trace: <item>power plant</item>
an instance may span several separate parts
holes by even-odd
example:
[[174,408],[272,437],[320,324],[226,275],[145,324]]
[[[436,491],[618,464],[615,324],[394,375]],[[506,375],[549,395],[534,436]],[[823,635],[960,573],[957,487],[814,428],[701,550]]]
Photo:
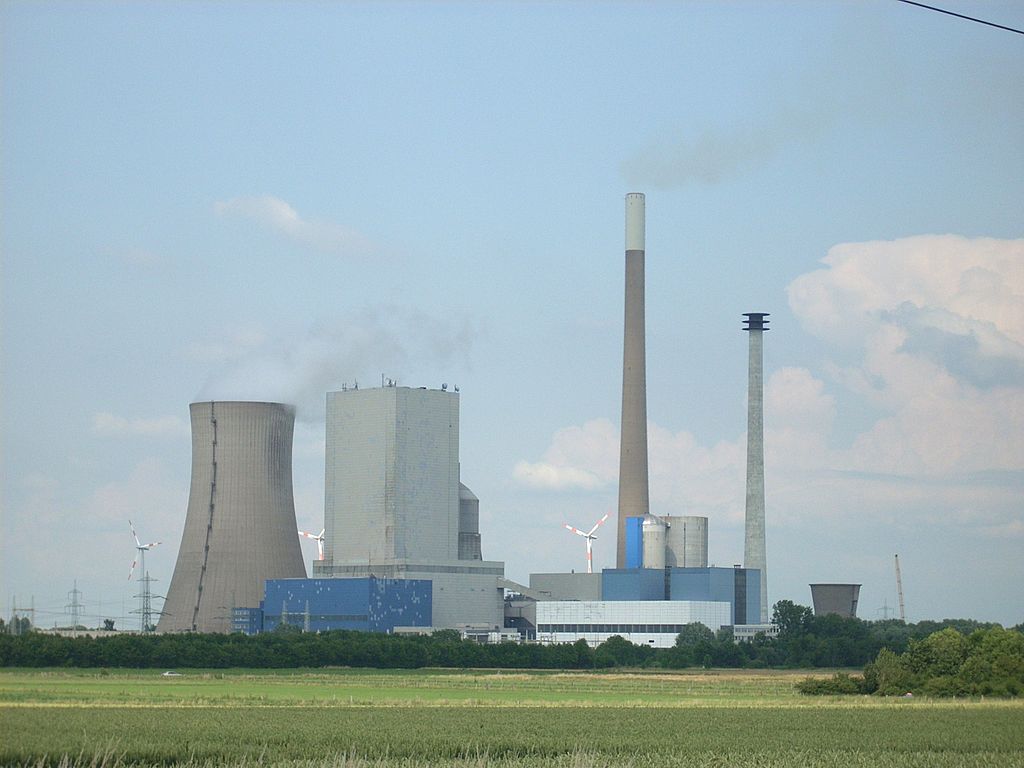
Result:
[[191,485],[183,534],[162,615],[157,626],[157,632],[226,632],[232,628],[232,612],[235,607],[258,605],[263,598],[265,581],[280,578],[304,578],[306,574],[298,539],[292,489],[292,447],[295,411],[291,406],[278,403],[212,401],[191,403],[192,457]]
[[[606,513],[588,532],[564,525],[586,540],[587,573],[531,574],[529,587],[504,578],[504,562],[483,560],[478,497],[460,480],[459,390],[413,388],[382,380],[381,388],[343,387],[326,395],[324,528],[318,535],[297,529],[292,494],[291,459],[294,408],[280,403],[208,402],[192,403],[192,480],[182,540],[158,632],[262,632],[286,623],[310,631],[337,629],[390,632],[419,632],[451,627],[482,640],[586,641],[594,645],[614,635],[654,646],[671,645],[683,625],[699,620],[714,631],[726,625],[745,638],[769,630],[765,569],[762,348],[767,313],[749,313],[748,446],[744,566],[708,567],[708,518],[697,515],[657,515],[649,507],[645,332],[645,196],[632,192],[625,198],[625,276],[620,465],[616,530],[616,567],[592,572],[592,546]],[[318,541],[318,556],[307,579],[299,546],[299,535]]]

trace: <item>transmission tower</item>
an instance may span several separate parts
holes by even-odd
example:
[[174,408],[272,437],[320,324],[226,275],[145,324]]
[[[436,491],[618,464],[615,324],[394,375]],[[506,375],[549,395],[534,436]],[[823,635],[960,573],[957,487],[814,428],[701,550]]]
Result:
[[28,628],[31,629],[35,627],[34,595],[30,599],[30,607],[18,606],[16,596],[12,598],[11,617],[7,628],[9,633],[17,635],[22,634],[24,624],[23,619],[28,620]]
[[897,591],[899,610],[900,620],[906,622],[905,613],[904,600],[901,576],[898,554],[894,555],[895,561],[895,568]]
[[150,576],[147,570],[137,581],[140,585],[139,593],[133,596],[139,600],[139,607],[129,612],[140,615],[140,631],[144,634],[155,630],[154,614],[157,618],[164,612],[158,610],[154,611],[151,601],[162,597],[152,595],[151,584],[158,580]]
[[80,621],[80,614],[82,606],[80,600],[82,593],[77,588],[77,581],[75,579],[73,589],[68,594],[69,603],[65,604],[65,613],[70,614],[71,618],[71,629],[77,632]]

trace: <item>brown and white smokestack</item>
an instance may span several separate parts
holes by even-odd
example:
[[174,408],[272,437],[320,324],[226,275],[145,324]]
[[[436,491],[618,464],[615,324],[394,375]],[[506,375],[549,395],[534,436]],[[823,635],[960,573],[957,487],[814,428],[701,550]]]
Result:
[[625,301],[623,374],[616,567],[623,568],[626,564],[626,518],[631,517],[643,517],[649,513],[648,457],[647,430],[645,339],[645,196],[641,193],[628,193],[625,199]]

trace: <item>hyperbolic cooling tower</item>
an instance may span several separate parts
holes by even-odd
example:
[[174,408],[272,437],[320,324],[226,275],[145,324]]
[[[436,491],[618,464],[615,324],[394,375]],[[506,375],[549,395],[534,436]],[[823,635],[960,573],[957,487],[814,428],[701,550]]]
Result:
[[847,618],[855,618],[859,598],[860,584],[848,584],[831,583],[827,584],[810,584],[815,616],[834,614]]
[[746,325],[743,329],[749,332],[747,462],[744,565],[747,569],[760,569],[761,621],[768,621],[765,527],[764,457],[763,448],[763,332],[767,330],[767,313],[744,313]]
[[625,207],[625,296],[623,374],[616,565],[620,569],[626,567],[626,519],[630,517],[643,517],[649,514],[648,456],[647,433],[645,341],[645,196],[641,193],[626,194]]
[[298,539],[292,488],[292,448],[295,408],[277,403],[219,402],[191,403],[192,451],[192,478],[184,530],[158,631],[230,632],[232,626],[231,615],[233,607],[258,607],[266,579],[305,578],[306,574]]

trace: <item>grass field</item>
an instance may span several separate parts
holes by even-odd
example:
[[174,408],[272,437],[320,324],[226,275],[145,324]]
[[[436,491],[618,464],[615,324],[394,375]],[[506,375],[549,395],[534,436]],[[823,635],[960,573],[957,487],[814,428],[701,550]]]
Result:
[[637,766],[1024,766],[1024,703],[801,697],[792,687],[804,674],[736,671],[631,674],[330,670],[273,672],[183,671],[181,677],[162,677],[159,672],[53,671],[0,670],[0,765],[169,765],[418,766]]

